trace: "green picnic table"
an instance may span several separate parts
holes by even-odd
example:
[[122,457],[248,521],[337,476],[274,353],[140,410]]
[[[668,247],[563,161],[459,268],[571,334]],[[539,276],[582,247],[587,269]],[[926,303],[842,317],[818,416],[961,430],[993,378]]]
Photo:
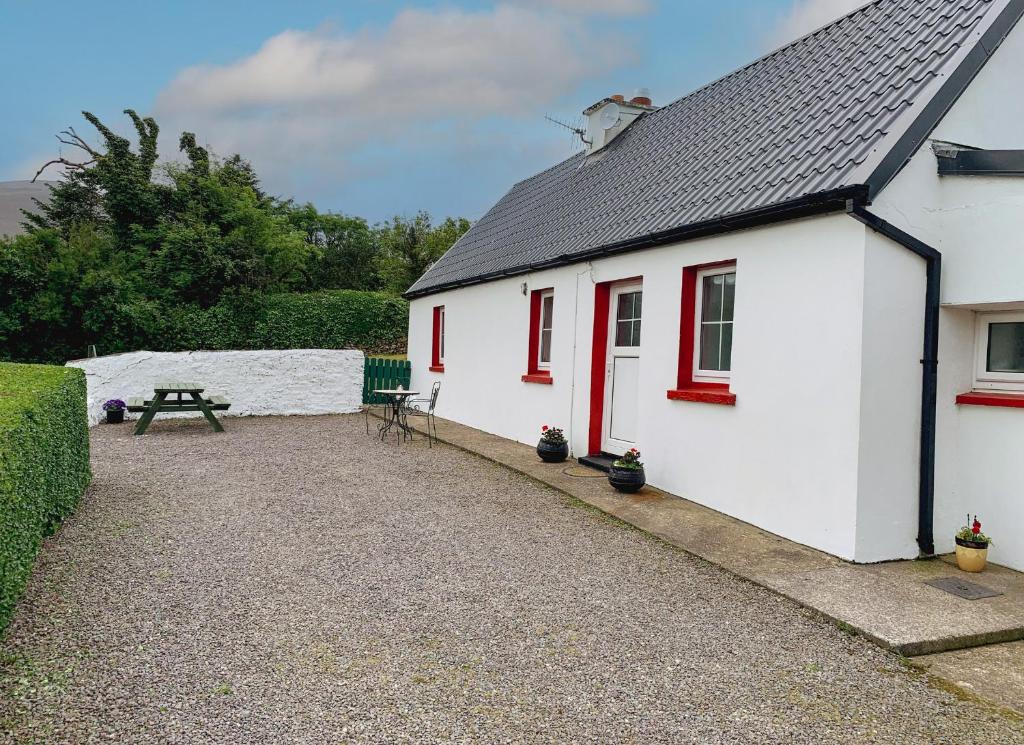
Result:
[[[133,434],[143,435],[157,413],[171,412],[201,411],[215,432],[223,432],[223,428],[212,411],[219,410],[228,410],[231,404],[228,400],[221,396],[203,397],[204,387],[198,384],[176,381],[158,382],[154,388],[154,396],[150,401],[139,398],[129,398],[127,409],[131,412],[142,413]],[[182,398],[188,394],[189,399]]]

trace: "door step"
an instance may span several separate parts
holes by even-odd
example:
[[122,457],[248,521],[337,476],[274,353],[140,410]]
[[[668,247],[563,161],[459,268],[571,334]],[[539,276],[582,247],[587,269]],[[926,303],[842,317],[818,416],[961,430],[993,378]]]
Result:
[[610,455],[606,453],[599,453],[601,454],[590,455],[578,458],[578,462],[582,465],[607,473],[610,469],[613,462],[618,459],[617,456]]

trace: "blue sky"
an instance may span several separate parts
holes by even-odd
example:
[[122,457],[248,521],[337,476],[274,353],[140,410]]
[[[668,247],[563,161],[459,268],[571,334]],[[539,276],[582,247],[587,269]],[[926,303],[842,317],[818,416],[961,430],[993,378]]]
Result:
[[189,130],[219,155],[239,152],[254,162],[269,192],[376,221],[425,208],[435,215],[478,217],[515,182],[571,154],[569,134],[544,121],[544,113],[569,120],[602,96],[648,86],[657,105],[670,101],[858,5],[858,0],[535,0],[419,2],[393,0],[272,2],[266,0],[156,3],[0,1],[0,90],[6,115],[0,118],[0,181],[32,177],[35,167],[58,153],[54,134],[68,125],[95,139],[79,112],[86,108],[125,134],[131,129],[120,111],[129,107],[158,118],[163,156],[174,157],[179,132]]

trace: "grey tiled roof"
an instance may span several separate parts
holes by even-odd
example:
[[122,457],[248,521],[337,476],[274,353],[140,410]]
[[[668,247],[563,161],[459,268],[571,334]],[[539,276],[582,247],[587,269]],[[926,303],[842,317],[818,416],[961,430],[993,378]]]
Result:
[[[957,71],[982,35],[1000,16],[1004,24],[1020,0],[880,0],[640,119],[604,149],[588,157],[581,153],[513,187],[471,230],[408,291],[410,296],[593,255],[595,250],[652,235],[864,185],[883,186],[903,164],[908,153],[884,176],[879,166],[928,109]],[[921,136],[926,136],[953,100],[949,100]]]

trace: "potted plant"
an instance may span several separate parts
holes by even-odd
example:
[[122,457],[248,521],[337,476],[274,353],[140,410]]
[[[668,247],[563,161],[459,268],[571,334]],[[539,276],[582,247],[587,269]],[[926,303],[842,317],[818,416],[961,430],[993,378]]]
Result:
[[982,526],[976,515],[972,523],[968,513],[968,523],[956,534],[956,557],[958,566],[962,571],[976,573],[983,571],[987,563],[988,548],[992,541],[988,536],[981,532]]
[[562,429],[550,427],[544,424],[541,429],[542,436],[536,448],[537,455],[546,463],[557,463],[565,461],[569,453],[569,448]]
[[613,462],[608,475],[609,482],[613,488],[624,493],[634,493],[640,490],[646,483],[644,468],[640,459],[641,453],[634,447],[622,456],[623,457]]
[[103,405],[102,408],[106,415],[106,423],[111,424],[122,423],[124,420],[124,415],[126,407],[124,401],[117,399],[107,400]]

